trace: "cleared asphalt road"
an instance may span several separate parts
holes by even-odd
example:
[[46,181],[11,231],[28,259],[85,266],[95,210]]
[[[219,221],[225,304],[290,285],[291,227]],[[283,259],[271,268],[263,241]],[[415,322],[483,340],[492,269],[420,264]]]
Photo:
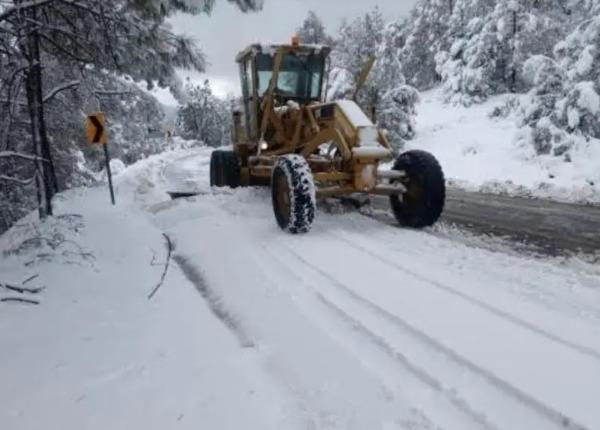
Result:
[[[521,198],[470,192],[451,189],[447,191],[447,199],[442,221],[479,233],[495,235],[531,244],[550,254],[561,254],[571,252],[582,252],[590,254],[600,253],[600,207],[568,204],[544,200]],[[372,201],[372,206],[377,209],[387,210],[389,206],[387,198],[376,197]]]

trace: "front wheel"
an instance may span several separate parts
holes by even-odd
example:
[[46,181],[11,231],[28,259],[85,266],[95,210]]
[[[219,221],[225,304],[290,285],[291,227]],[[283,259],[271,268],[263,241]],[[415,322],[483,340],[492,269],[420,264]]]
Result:
[[236,188],[241,186],[241,179],[240,166],[237,157],[233,151],[214,150],[211,155],[210,168],[210,185],[217,187],[225,187]]
[[394,195],[390,197],[391,206],[396,218],[401,225],[414,228],[421,228],[435,224],[442,214],[445,202],[445,181],[443,172],[439,163],[433,155],[427,152],[418,150],[413,150],[401,154],[394,163],[393,170],[404,171],[406,174],[405,178],[400,180],[407,190],[402,196]]
[[293,234],[306,233],[311,229],[315,217],[316,207],[316,194],[314,182],[311,170],[305,158],[299,155],[292,154],[283,156],[278,159],[272,173],[271,181],[273,210],[276,220],[281,229],[286,230]]

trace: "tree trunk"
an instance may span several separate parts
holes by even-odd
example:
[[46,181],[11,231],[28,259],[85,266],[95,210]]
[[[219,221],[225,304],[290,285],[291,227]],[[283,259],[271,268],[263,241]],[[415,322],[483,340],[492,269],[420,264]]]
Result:
[[35,154],[38,158],[36,162],[36,183],[38,187],[38,195],[39,213],[41,218],[52,215],[52,198],[56,188],[51,185],[56,183],[53,166],[43,112],[43,98],[41,72],[41,61],[38,32],[34,29],[37,19],[37,8],[32,7],[30,13],[31,23],[26,30],[30,33],[27,38],[29,67],[27,74],[26,89],[28,107],[31,119],[32,139]]
[[[47,132],[45,121],[43,94],[43,85],[41,61],[40,48],[40,38],[38,32],[36,31],[32,34],[34,51],[32,53],[33,61],[38,65],[35,69],[34,77],[37,81],[36,88],[37,92],[33,95],[37,100],[38,118],[39,124],[40,142],[42,156],[47,160],[45,165],[46,167],[44,172],[45,176],[45,181],[52,186],[52,193],[51,198],[54,193],[58,192],[58,184],[53,161],[50,149],[50,144]],[[37,18],[37,13],[36,8],[32,8],[32,12],[35,21]]]
[[27,73],[26,78],[26,91],[29,115],[30,115],[32,141],[34,154],[37,158],[35,162],[35,178],[38,207],[38,211],[40,219],[44,219],[48,213],[47,208],[43,207],[47,202],[46,194],[47,188],[45,185],[43,172],[44,168],[43,161],[39,158],[41,154],[38,136],[38,131],[36,126],[37,120],[37,110],[34,105],[35,80],[32,78],[31,67]]
[[510,75],[510,90],[512,93],[516,92],[516,79],[517,75],[516,64],[516,39],[518,30],[517,21],[517,12],[513,10],[513,29],[512,52],[512,61]]

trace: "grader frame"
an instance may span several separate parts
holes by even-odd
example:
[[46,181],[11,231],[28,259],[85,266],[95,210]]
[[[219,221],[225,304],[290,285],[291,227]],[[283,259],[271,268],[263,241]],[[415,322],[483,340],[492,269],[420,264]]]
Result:
[[[236,56],[240,69],[243,108],[233,111],[233,154],[219,154],[211,163],[211,184],[228,186],[271,185],[273,189],[273,205],[279,226],[294,233],[308,231],[314,215],[314,207],[303,214],[294,214],[302,197],[308,206],[314,205],[315,198],[336,197],[357,193],[365,193],[391,196],[393,208],[406,212],[405,195],[412,195],[422,211],[430,206],[429,190],[431,181],[410,181],[415,172],[414,160],[396,164],[392,170],[381,170],[380,162],[393,160],[393,150],[384,132],[378,129],[372,121],[352,99],[326,102],[323,93],[326,76],[326,62],[330,49],[323,46],[301,45],[296,38],[288,45],[252,45]],[[397,217],[404,224],[418,227],[431,224],[436,221],[443,206],[444,191],[436,197],[434,213],[424,219],[410,222],[406,216]],[[436,160],[421,151],[411,151],[418,165],[425,163],[428,169],[439,168],[435,187],[443,186],[443,175]],[[357,79],[356,94],[366,79],[373,64],[371,59]],[[294,184],[289,169],[305,166],[301,179],[302,184]],[[277,167],[285,172],[277,174]],[[287,157],[288,164],[281,161]],[[313,213],[306,219],[306,213]]]

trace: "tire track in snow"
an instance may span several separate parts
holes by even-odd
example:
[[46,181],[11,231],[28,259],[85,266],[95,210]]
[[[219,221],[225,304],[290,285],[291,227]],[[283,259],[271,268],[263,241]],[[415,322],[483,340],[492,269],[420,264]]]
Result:
[[194,285],[206,302],[211,311],[236,337],[243,348],[255,348],[255,343],[252,339],[241,326],[237,318],[226,308],[218,294],[208,285],[200,269],[189,261],[191,260],[180,254],[176,254],[173,259],[180,268],[187,279]]
[[479,366],[412,325],[398,316],[391,313],[353,291],[342,282],[327,273],[321,268],[309,262],[299,253],[284,243],[283,248],[315,273],[326,280],[339,291],[349,298],[410,335],[414,339],[446,357],[460,367],[471,372],[511,398],[516,401],[516,406],[521,403],[527,406],[533,411],[547,420],[549,424],[553,424],[559,428],[574,430],[590,430],[586,427],[576,422],[571,418],[526,393],[487,370]]
[[[332,301],[325,297],[315,286],[311,284],[309,293],[314,296],[314,300],[308,305],[312,308],[321,308],[338,320],[350,331],[360,335],[360,344],[372,344],[393,362],[393,366],[398,366],[407,372],[406,377],[412,377],[430,390],[442,396],[442,402],[447,400],[449,408],[455,408],[457,415],[462,415],[469,424],[473,424],[478,428],[490,430],[499,430],[496,426],[488,421],[484,415],[470,406],[467,401],[459,396],[457,392],[451,389],[446,389],[440,381],[411,360],[404,354],[388,343],[386,339],[375,334],[343,310]],[[280,263],[276,266],[301,284],[307,285],[306,281],[288,266],[287,261],[281,259],[281,254],[276,253],[266,246],[262,249],[268,254],[271,260]],[[427,419],[431,419],[432,412],[425,408],[421,411]],[[434,427],[440,429],[449,424],[445,422]],[[397,383],[404,385],[406,379]],[[389,382],[389,378],[383,378],[385,382]],[[324,319],[313,315],[312,318]],[[343,336],[336,332],[336,337]],[[283,252],[289,252],[286,248]]]
[[559,344],[595,359],[600,362],[600,353],[594,349],[568,340],[556,335],[500,309],[467,294],[457,290],[450,286],[410,270],[386,257],[363,246],[357,244],[339,235],[332,233],[328,233],[333,237],[360,252],[364,253],[391,268],[401,272],[427,284],[435,288],[460,298],[510,322],[513,324],[537,334]]

